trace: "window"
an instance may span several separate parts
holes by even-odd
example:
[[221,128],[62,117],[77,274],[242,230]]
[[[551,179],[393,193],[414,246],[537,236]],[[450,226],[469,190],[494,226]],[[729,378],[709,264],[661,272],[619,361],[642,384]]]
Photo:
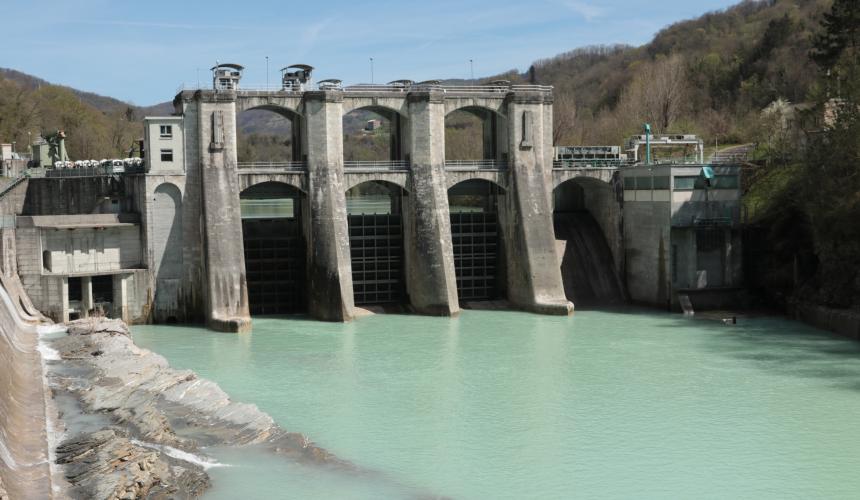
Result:
[[636,188],[636,177],[626,176],[623,179],[624,189],[627,190],[635,190]]
[[670,189],[670,180],[669,176],[654,176],[653,179],[653,189],[658,190],[666,190]]
[[160,125],[160,137],[163,138],[172,138],[173,134],[172,133],[172,125]]
[[687,191],[697,189],[704,189],[704,179],[699,176],[676,176],[674,179],[674,189],[677,191]]
[[160,154],[160,158],[162,162],[173,162],[173,150],[171,149],[161,149]]

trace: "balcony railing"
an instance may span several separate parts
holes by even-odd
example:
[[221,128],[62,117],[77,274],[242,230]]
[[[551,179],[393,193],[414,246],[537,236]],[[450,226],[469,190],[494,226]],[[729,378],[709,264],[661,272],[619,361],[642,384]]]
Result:
[[508,167],[507,161],[491,160],[446,160],[445,167],[448,170],[506,170]]
[[274,161],[264,162],[259,161],[255,162],[237,162],[237,168],[241,170],[257,169],[260,170],[275,170],[300,172],[306,170],[306,163],[303,161]]
[[344,162],[344,168],[348,170],[386,171],[408,171],[410,167],[409,161],[398,160],[384,161],[360,161],[348,160]]

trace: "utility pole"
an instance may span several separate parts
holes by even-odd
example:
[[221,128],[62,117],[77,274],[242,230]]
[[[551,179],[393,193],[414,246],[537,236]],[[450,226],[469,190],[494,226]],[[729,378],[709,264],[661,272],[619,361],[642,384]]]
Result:
[[474,79],[474,74],[473,59],[471,59],[469,60],[470,66],[470,76],[473,81]]
[[370,61],[371,80],[371,84],[375,83],[374,82],[374,62],[373,57],[370,57],[369,61]]
[[269,56],[265,56],[266,62],[266,90],[269,90]]

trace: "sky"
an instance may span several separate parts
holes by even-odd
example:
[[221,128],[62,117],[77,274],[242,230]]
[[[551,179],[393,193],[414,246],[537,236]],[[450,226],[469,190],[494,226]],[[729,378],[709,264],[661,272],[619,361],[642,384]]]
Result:
[[315,66],[314,79],[340,78],[346,83],[370,83],[373,57],[373,81],[380,83],[402,78],[415,80],[461,78],[489,76],[512,69],[525,70],[532,62],[583,46],[620,43],[640,45],[649,41],[662,27],[732,5],[736,0],[521,0],[426,0],[422,2],[339,0],[312,1],[236,0],[232,2],[173,0],[116,1],[100,0],[0,0],[0,66],[15,69],[56,83],[121,99],[141,106],[171,100],[180,86],[208,85],[209,69],[218,61],[245,65],[244,85],[266,85],[266,56],[270,85],[278,80],[280,67],[299,62]]

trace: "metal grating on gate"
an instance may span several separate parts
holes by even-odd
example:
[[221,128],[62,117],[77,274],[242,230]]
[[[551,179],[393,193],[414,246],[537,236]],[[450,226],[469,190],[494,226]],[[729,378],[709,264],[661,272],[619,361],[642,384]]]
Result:
[[300,222],[296,219],[280,218],[276,219],[242,219],[246,273],[250,311],[252,315],[284,314],[306,311],[305,278],[305,243],[301,230]]
[[400,214],[362,214],[348,216],[354,298],[354,304],[375,304],[401,302],[404,296],[403,273],[403,236],[401,218]]
[[497,270],[498,256],[498,221],[497,214],[492,212],[451,212],[451,226],[456,278],[458,294],[460,301],[498,298]]

